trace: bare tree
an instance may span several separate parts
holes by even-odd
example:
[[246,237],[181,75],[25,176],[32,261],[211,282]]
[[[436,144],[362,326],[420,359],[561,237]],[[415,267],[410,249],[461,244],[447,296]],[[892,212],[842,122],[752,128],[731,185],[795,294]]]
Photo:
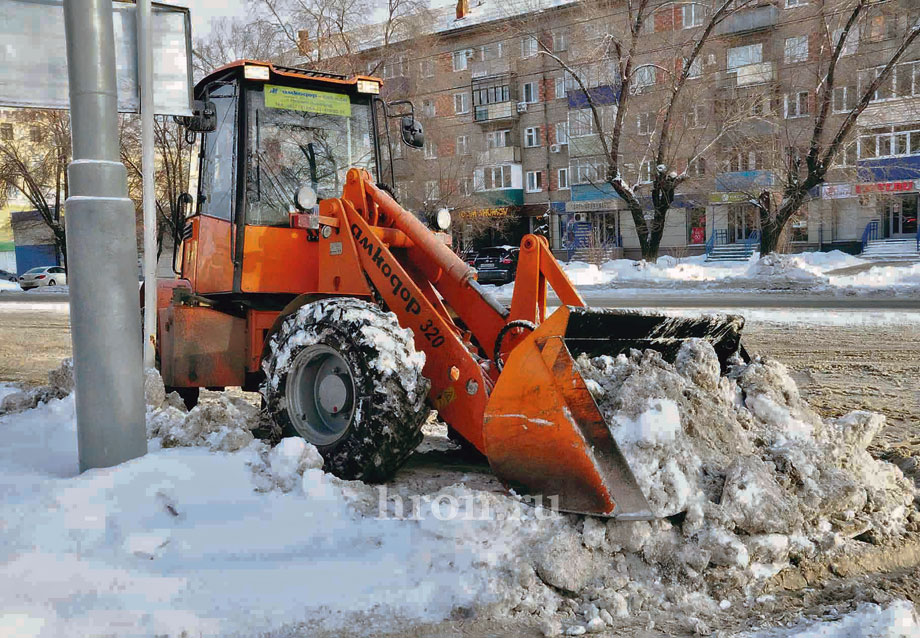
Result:
[[[673,13],[675,6],[692,5],[707,6],[700,2],[654,3],[649,0],[634,0],[626,3],[623,26],[612,25],[599,41],[589,64],[567,63],[540,39],[540,52],[556,61],[572,78],[590,114],[585,126],[598,136],[601,160],[594,170],[593,181],[608,184],[625,203],[633,220],[644,259],[656,259],[667,216],[674,202],[677,188],[692,177],[699,160],[732,125],[731,121],[721,121],[715,131],[701,132],[691,141],[692,132],[679,126],[681,118],[692,108],[694,100],[688,95],[692,81],[701,75],[702,52],[713,36],[716,26],[731,14],[746,7],[753,0],[717,0],[712,12],[690,39],[668,49],[683,54],[674,64],[656,61],[646,35],[655,28],[649,28],[662,8]],[[650,116],[646,138],[636,141],[626,130],[627,122],[638,121],[634,101]],[[640,199],[640,190],[648,187],[652,199],[649,211]],[[652,94],[653,85],[664,83],[665,88]],[[693,149],[685,159],[677,156],[689,147]],[[615,100],[606,93],[611,90],[616,92]],[[703,96],[698,89],[696,99]]]
[[0,206],[4,206],[10,197],[19,194],[39,215],[43,223],[51,232],[56,247],[66,264],[66,233],[62,215],[64,202],[68,195],[67,167],[71,156],[71,145],[69,115],[66,111],[42,110],[31,109],[14,111],[12,117],[16,129],[29,131],[28,135],[10,135],[11,139],[0,139]]
[[[862,83],[853,107],[838,114],[832,114],[832,104],[836,88],[842,85],[838,72],[841,60],[857,32],[857,25],[874,3],[870,0],[845,0],[826,7],[827,47],[818,58],[813,73],[816,82],[809,92],[813,97],[815,105],[809,134],[802,145],[791,144],[786,152],[777,153],[776,163],[782,178],[782,195],[778,198],[768,189],[761,190],[752,200],[758,210],[761,233],[761,255],[775,251],[787,226],[807,200],[811,190],[823,184],[835,161],[854,136],[859,116],[871,105],[880,87],[892,81],[892,71],[920,35],[920,21],[913,13],[906,29],[895,40],[895,45],[885,48],[883,59],[876,59],[874,65],[866,70],[873,71],[871,80]],[[834,15],[841,16],[841,28],[830,29]]]
[[223,65],[241,59],[264,60],[277,60],[290,50],[285,41],[279,41],[277,30],[268,22],[261,20],[247,20],[240,18],[218,18],[212,22],[211,30],[207,36],[196,39],[193,49],[193,65],[195,73],[198,78]]

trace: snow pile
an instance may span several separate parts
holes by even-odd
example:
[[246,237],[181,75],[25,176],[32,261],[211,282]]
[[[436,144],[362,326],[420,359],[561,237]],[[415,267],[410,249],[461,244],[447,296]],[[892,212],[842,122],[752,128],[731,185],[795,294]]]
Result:
[[718,359],[707,341],[689,340],[671,365],[655,351],[589,359],[583,355],[576,362],[655,513],[663,519],[650,523],[602,523],[587,518],[583,525],[583,544],[599,551],[594,563],[607,563],[602,580],[618,573],[628,577],[634,596],[627,599],[632,615],[657,598],[684,600],[693,592],[700,594],[718,588],[722,598],[757,593],[773,575],[800,559],[830,556],[857,538],[880,544],[898,537],[918,520],[911,507],[915,489],[895,465],[871,458],[866,449],[885,422],[881,415],[855,411],[841,418],[822,420],[801,398],[785,367],[774,361],[735,362],[727,377],[721,377]]
[[49,381],[47,385],[30,388],[14,388],[0,394],[0,415],[25,411],[53,399],[61,399],[70,394],[74,389],[73,368],[72,360],[68,358],[62,361],[58,369],[49,372]]
[[920,622],[911,603],[902,599],[884,607],[874,604],[862,604],[854,611],[835,620],[801,622],[791,627],[774,629],[739,635],[735,638],[914,638],[920,635]]
[[785,284],[813,287],[827,284],[828,280],[820,266],[810,263],[808,259],[797,255],[771,253],[753,263],[745,273],[746,277],[758,280],[761,284],[766,283],[774,287]]
[[830,276],[830,281],[832,285],[841,287],[874,288],[920,286],[920,263],[909,266],[894,267],[890,266],[875,266],[866,271],[851,275]]
[[17,282],[11,282],[5,279],[0,278],[0,292],[7,290],[13,291],[17,291],[22,290]]

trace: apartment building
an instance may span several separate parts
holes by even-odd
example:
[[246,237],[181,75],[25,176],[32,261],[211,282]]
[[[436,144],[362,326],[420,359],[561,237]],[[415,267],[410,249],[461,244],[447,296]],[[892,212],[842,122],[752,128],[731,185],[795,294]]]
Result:
[[[368,71],[385,78],[385,99],[411,98],[429,139],[420,154],[393,144],[392,167],[401,200],[420,214],[446,206],[455,212],[455,234],[480,244],[517,243],[525,232],[544,231],[554,250],[567,257],[587,249],[635,258],[640,246],[631,213],[609,184],[602,135],[610,136],[622,95],[613,44],[630,32],[625,3],[566,0],[530,0],[526,3],[460,0],[456,8],[436,12],[429,36],[360,52]],[[686,175],[671,204],[661,243],[662,253],[696,254],[719,243],[754,243],[759,224],[755,202],[767,192],[780,199],[790,166],[805,156],[814,124],[822,66],[846,16],[843,4],[816,0],[765,0],[748,3],[719,23],[694,64],[674,116],[673,139],[664,169]],[[877,238],[916,236],[920,181],[920,45],[909,48],[889,80],[880,86],[821,187],[815,188],[788,230],[786,250],[843,249],[858,253],[873,221]],[[709,2],[660,2],[643,26],[622,129],[620,169],[648,210],[656,144],[675,72],[710,18]],[[853,29],[840,58],[827,130],[836,130],[919,15],[913,0],[883,0],[872,3]],[[588,94],[597,109],[601,127],[588,105]]]

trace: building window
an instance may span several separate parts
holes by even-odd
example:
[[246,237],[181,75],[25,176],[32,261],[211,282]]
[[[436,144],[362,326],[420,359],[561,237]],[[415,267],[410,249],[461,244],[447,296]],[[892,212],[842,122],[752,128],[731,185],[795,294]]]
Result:
[[383,79],[389,79],[405,76],[406,74],[406,56],[401,56],[388,61],[384,64],[383,71]]
[[2,123],[0,126],[0,140],[7,141],[13,141],[14,135],[13,124],[9,123]]
[[809,114],[809,92],[803,91],[790,94],[784,95],[785,111],[785,116],[787,119],[805,116]]
[[649,113],[641,113],[637,115],[637,126],[639,135],[650,135],[654,130],[656,118],[655,119],[655,114]]
[[522,38],[521,43],[522,58],[528,58],[536,55],[538,43],[536,37],[532,35],[527,35]]
[[[856,165],[858,154],[858,145],[856,141],[853,141],[844,145],[833,160],[833,167],[850,167]],[[920,135],[917,141],[919,147],[920,145]]]
[[476,182],[475,186],[476,190],[494,190],[511,188],[511,165],[498,165],[496,166],[490,166],[476,171]]
[[641,163],[639,167],[639,179],[640,183],[651,183],[653,173],[652,164],[652,160],[646,160]]
[[30,136],[30,141],[34,143],[40,143],[43,138],[42,131],[41,127],[35,125],[31,125],[29,134]]
[[552,33],[553,41],[553,52],[561,52],[567,50],[567,36],[566,32],[562,31]]
[[419,76],[423,78],[427,78],[434,77],[434,65],[433,60],[429,58],[425,58],[419,62]]
[[706,115],[707,113],[706,106],[702,104],[695,104],[692,108],[685,116],[686,124],[688,128],[702,128],[706,126]]
[[472,51],[468,49],[453,52],[452,57],[453,71],[463,71],[468,69],[468,60],[471,55]]
[[473,95],[474,117],[474,121],[485,121],[489,119],[489,104],[501,103],[510,101],[510,87],[506,84],[477,83],[473,87]]
[[785,64],[808,61],[808,36],[797,36],[785,39],[784,52],[784,60]]
[[460,180],[460,190],[463,196],[469,197],[473,191],[473,181],[470,177],[465,177]]
[[792,216],[790,223],[790,240],[793,242],[808,242],[808,230],[807,215],[805,209],[801,209]]
[[469,94],[465,93],[458,93],[454,94],[454,104],[455,114],[465,114],[469,112]]
[[526,103],[535,103],[538,101],[537,82],[527,82],[522,84],[522,101]]
[[469,155],[469,136],[465,135],[456,137],[456,155]]
[[865,159],[892,157],[899,157],[920,154],[920,124],[906,124],[908,125],[890,126],[870,129],[859,135],[859,159]]
[[529,148],[534,147],[541,146],[541,131],[540,127],[529,127],[525,129],[524,140],[524,146]]
[[595,121],[591,109],[581,109],[579,110],[573,110],[569,112],[569,137],[581,137],[595,134]]
[[727,70],[731,71],[741,67],[753,64],[758,64],[762,62],[762,43],[754,44],[730,48],[727,54]]
[[500,130],[498,131],[494,131],[488,132],[486,136],[487,146],[490,149],[512,146],[511,141],[511,130]]
[[431,117],[435,117],[435,105],[433,100],[427,99],[422,102],[421,112],[423,116]]
[[436,147],[432,141],[429,140],[424,143],[424,157],[427,159],[436,159],[437,157]]
[[692,4],[684,4],[682,7],[682,25],[684,29],[702,26],[705,15],[705,7],[700,4],[694,3]]
[[762,151],[746,150],[735,150],[730,152],[726,163],[729,171],[734,172],[750,171],[763,169],[764,163],[764,155]]
[[430,180],[425,182],[425,200],[430,202],[440,199],[440,193],[439,182],[436,180]]
[[687,210],[687,244],[694,245],[704,244],[706,240],[705,236],[706,208],[691,208]]
[[[848,34],[841,51],[841,57],[855,54],[858,50],[859,36],[859,26],[853,25]],[[843,32],[843,28],[838,28],[833,33],[833,38],[831,44],[831,48],[836,47],[839,42]]]
[[[699,78],[702,74],[702,58],[698,55],[693,61],[690,66],[688,74],[688,78]],[[684,64],[686,64],[686,58],[684,58]]]
[[572,160],[570,168],[574,184],[595,184],[602,180],[605,173],[604,169],[606,164],[601,158],[578,158]]
[[808,5],[808,0],[786,0],[785,5],[786,8],[790,8],[804,6]]
[[554,85],[554,95],[556,99],[558,99],[566,97],[566,81],[564,76],[560,76],[555,78]]
[[700,178],[706,176],[706,162],[704,157],[698,157],[688,162],[687,173],[691,177]]
[[849,112],[855,107],[856,97],[855,87],[851,86],[842,86],[833,88],[832,104],[832,108],[835,113],[844,113]]
[[649,65],[644,65],[635,69],[633,73],[633,86],[638,89],[654,85],[656,81],[656,67]]
[[542,191],[542,171],[526,171],[526,184],[527,192],[532,193]]
[[491,43],[493,44],[484,45],[480,47],[480,56],[482,61],[485,62],[500,59],[503,57],[503,42]]
[[[920,61],[913,61],[895,65],[891,70],[889,77],[879,85],[872,99],[874,101],[920,96]],[[860,85],[867,88],[882,71],[881,67],[860,71]]]
[[568,168],[561,168],[557,170],[557,190],[569,190],[568,175]]
[[886,33],[886,19],[884,15],[879,15],[872,18],[869,22],[869,28],[866,37],[867,41],[872,42],[879,42],[885,39]]
[[559,122],[555,125],[555,143],[562,145],[568,145],[568,121],[563,121]]

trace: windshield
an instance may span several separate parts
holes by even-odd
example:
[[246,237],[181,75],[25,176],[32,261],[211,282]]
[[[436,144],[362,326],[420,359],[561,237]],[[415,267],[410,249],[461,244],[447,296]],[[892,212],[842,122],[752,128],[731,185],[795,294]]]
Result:
[[257,225],[287,225],[294,194],[300,185],[309,185],[316,191],[318,199],[340,197],[347,170],[352,167],[362,167],[375,174],[369,103],[359,103],[344,94],[297,88],[266,85],[249,91],[248,100],[249,143],[247,193],[248,208],[247,223]]

